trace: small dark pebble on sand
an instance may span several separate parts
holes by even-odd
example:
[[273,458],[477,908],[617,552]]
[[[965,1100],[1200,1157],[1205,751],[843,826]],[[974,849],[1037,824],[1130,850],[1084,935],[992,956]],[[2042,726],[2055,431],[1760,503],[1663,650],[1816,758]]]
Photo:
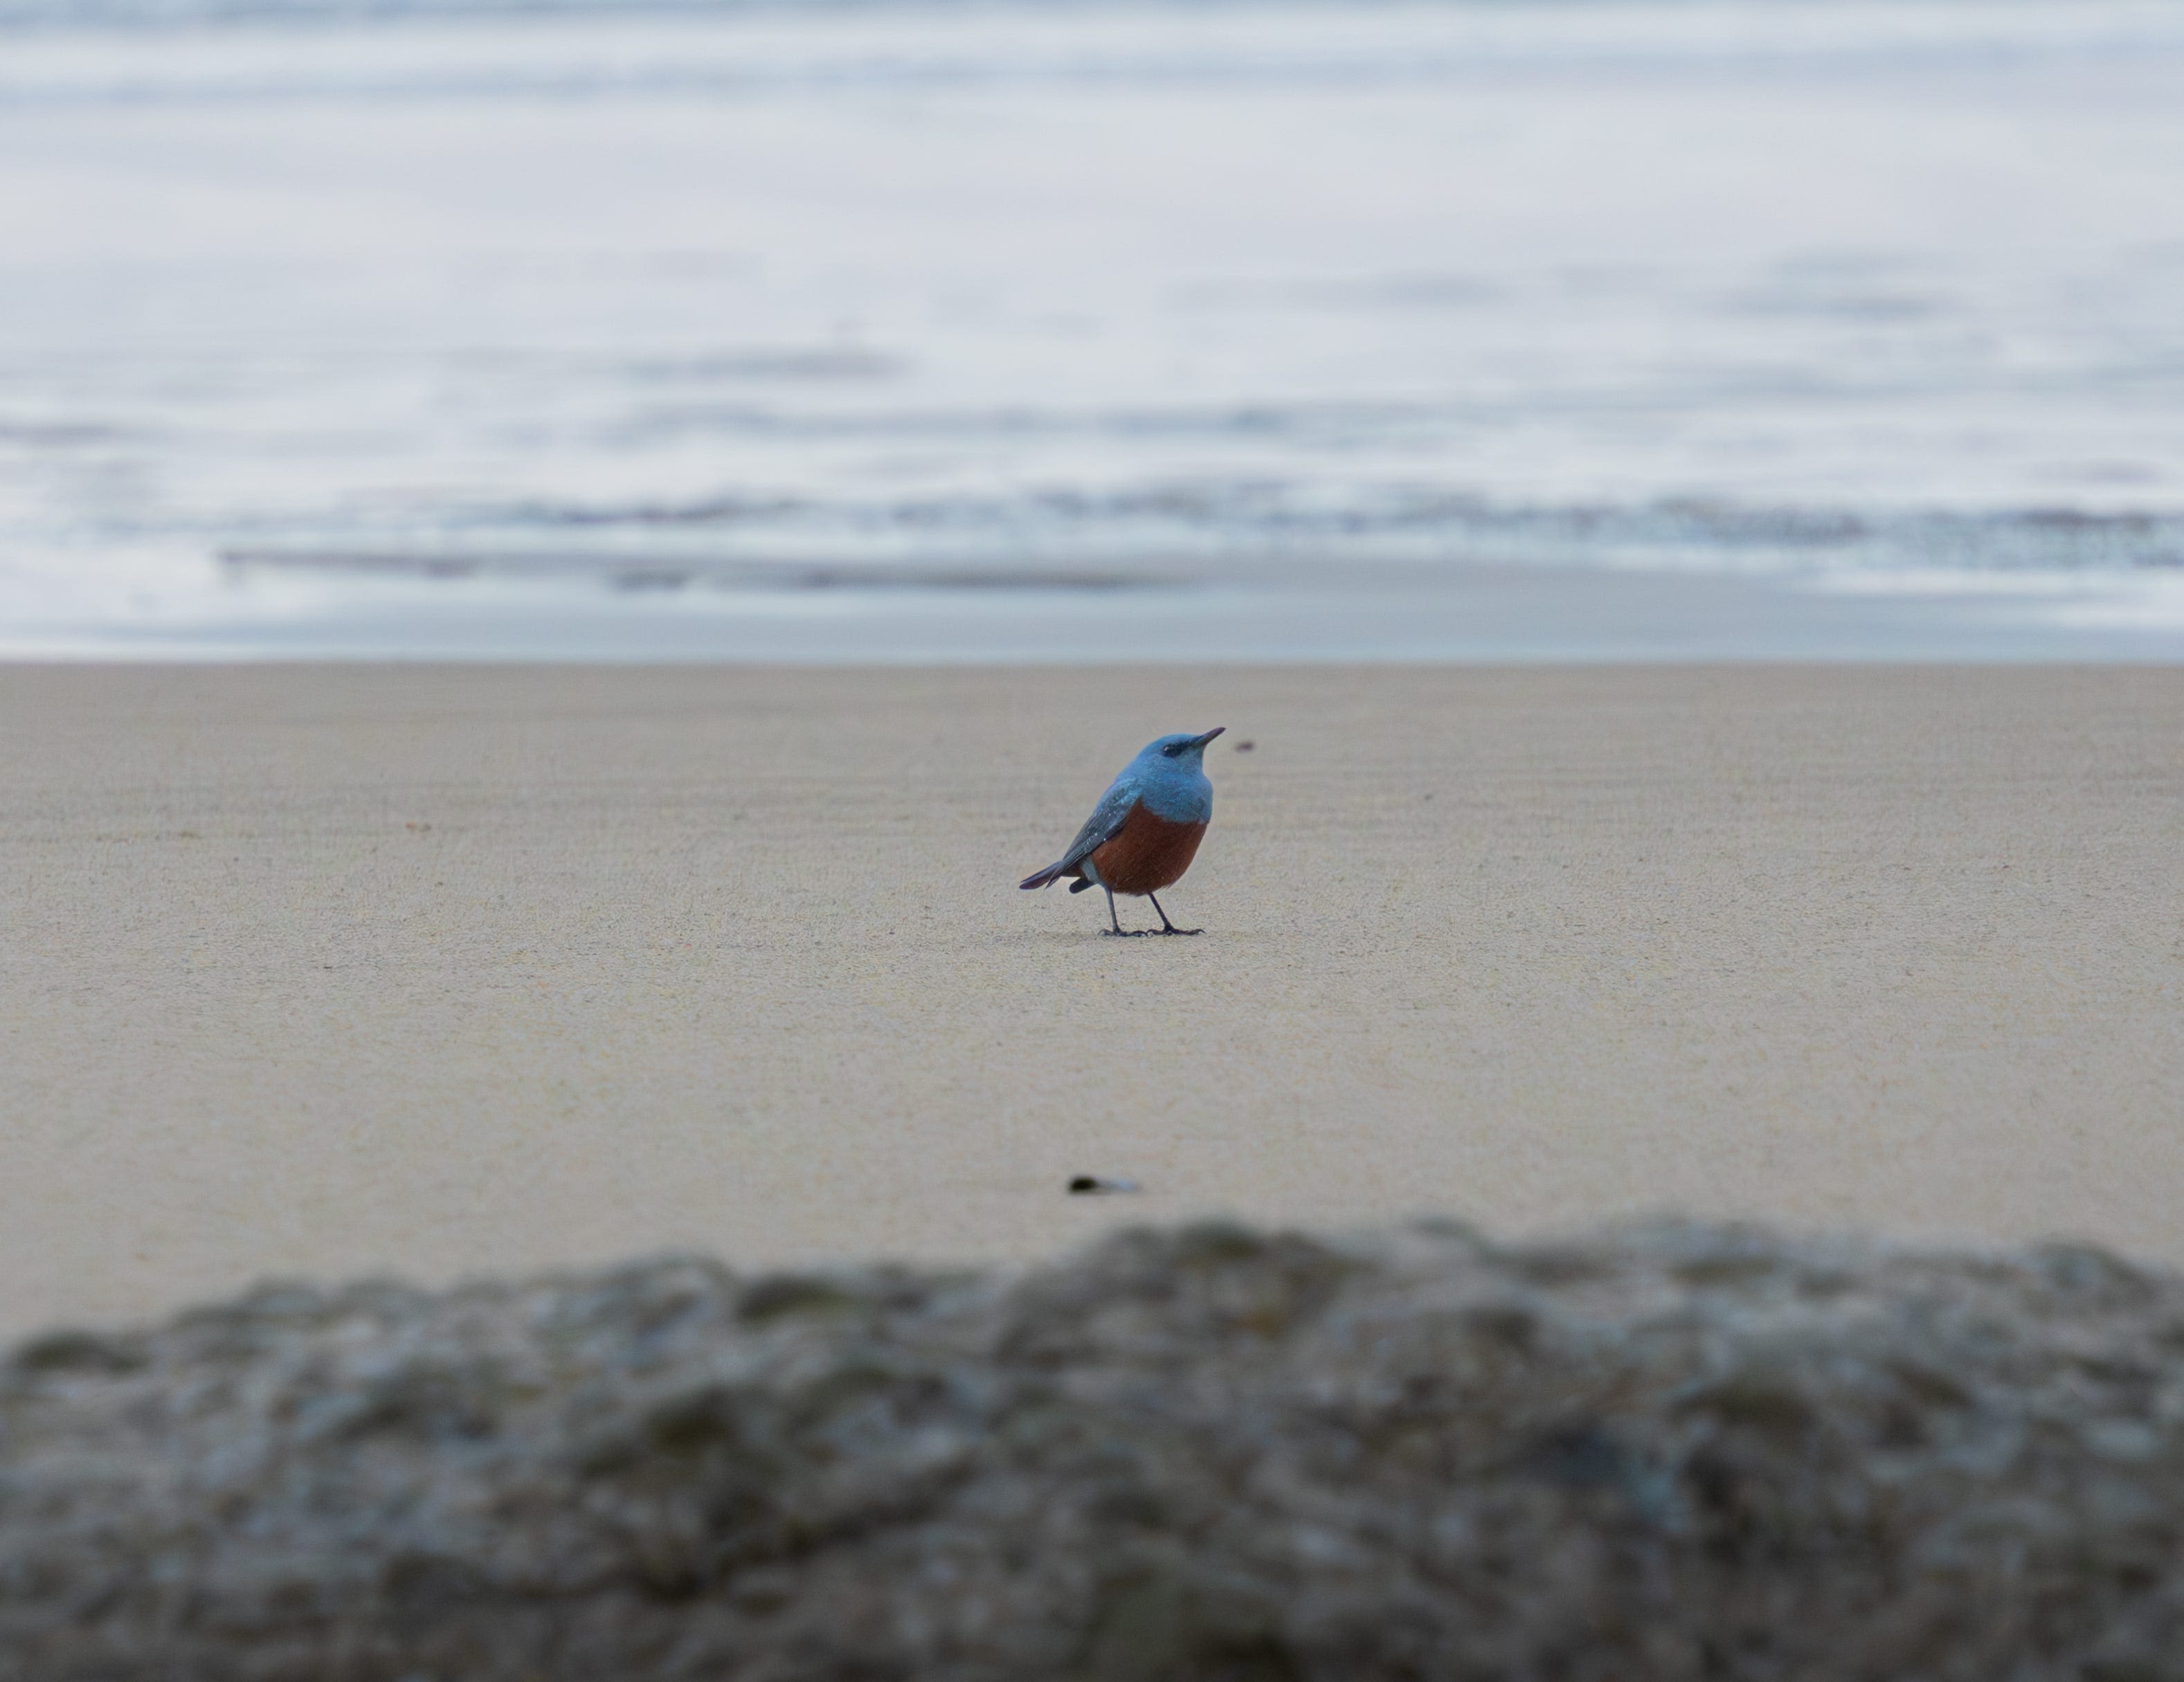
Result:
[[1139,1189],[1135,1182],[1124,1178],[1081,1174],[1073,1177],[1068,1181],[1067,1189],[1072,1195],[1097,1195],[1134,1192]]
[[1252,739],[1244,739],[1234,744],[1234,751],[1242,753],[1252,751],[1256,744]]

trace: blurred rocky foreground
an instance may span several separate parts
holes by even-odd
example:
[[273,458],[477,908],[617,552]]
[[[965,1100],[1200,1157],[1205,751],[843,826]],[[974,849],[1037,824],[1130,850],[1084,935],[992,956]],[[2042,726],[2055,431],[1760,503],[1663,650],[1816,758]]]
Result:
[[2184,1675],[2184,1282],[2079,1250],[1953,1258],[1687,1228],[1639,1228],[1575,1245],[1497,1247],[1452,1228],[1341,1244],[1207,1227],[1126,1235],[1063,1263],[983,1277],[889,1270],[752,1278],[692,1260],[436,1294],[398,1288],[272,1289],[142,1334],[48,1334],[0,1366],[0,1677],[341,1682],[950,1678],[1140,1682],[1334,1679],[1914,1678],[2126,1682]]

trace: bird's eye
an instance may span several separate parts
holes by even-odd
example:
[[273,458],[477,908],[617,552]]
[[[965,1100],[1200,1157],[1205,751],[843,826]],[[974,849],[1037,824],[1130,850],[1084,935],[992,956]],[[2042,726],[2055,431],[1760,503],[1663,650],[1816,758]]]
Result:
[[1182,749],[1180,744],[1168,746],[1163,749],[1165,755],[1171,758],[1177,757]]

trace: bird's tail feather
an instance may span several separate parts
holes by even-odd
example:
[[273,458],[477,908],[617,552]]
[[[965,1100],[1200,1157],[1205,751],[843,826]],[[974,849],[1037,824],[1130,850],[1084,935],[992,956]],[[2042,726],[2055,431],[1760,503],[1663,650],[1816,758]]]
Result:
[[1019,883],[1020,888],[1029,889],[1044,888],[1060,877],[1068,867],[1064,862],[1057,862],[1032,874]]

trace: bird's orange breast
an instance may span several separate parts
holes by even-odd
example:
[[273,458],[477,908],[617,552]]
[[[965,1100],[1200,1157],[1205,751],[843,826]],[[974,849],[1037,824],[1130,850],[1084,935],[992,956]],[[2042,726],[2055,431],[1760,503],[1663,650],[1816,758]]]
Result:
[[1100,880],[1116,892],[1141,895],[1164,888],[1179,879],[1190,865],[1206,827],[1203,823],[1178,822],[1158,817],[1141,803],[1134,807],[1119,831],[1089,855]]

